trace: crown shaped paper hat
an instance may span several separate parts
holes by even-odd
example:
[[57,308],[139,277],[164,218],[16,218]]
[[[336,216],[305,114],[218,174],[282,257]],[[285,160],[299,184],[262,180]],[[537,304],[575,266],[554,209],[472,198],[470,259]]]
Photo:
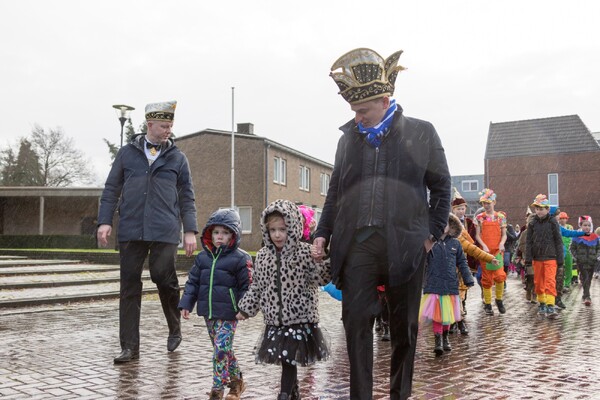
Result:
[[146,120],[151,120],[174,121],[174,114],[177,103],[177,101],[166,101],[168,102],[151,103],[147,104],[145,108],[145,116]]
[[[331,68],[330,75],[338,86],[340,90],[339,94],[350,104],[358,104],[385,96],[389,96],[393,95],[395,87],[395,82],[398,72],[404,70],[405,68],[397,64],[399,58],[403,51],[401,50],[394,53],[386,59],[385,59],[376,52],[367,48],[357,48],[343,55],[335,61]],[[341,72],[335,72],[335,71],[341,68]]]

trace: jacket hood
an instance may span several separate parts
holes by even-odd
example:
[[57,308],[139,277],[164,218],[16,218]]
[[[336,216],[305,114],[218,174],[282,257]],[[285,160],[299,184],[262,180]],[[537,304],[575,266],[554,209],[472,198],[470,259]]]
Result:
[[449,229],[448,235],[454,238],[458,238],[463,230],[463,226],[461,222],[458,217],[454,214],[450,212],[448,221]]
[[287,200],[278,199],[268,205],[263,212],[261,218],[261,228],[263,235],[263,241],[266,246],[271,248],[275,251],[275,246],[271,240],[269,234],[266,224],[266,216],[276,211],[283,215],[285,224],[287,228],[287,239],[282,252],[292,251],[296,246],[302,236],[303,230],[302,217],[297,205]]
[[216,250],[212,242],[212,231],[215,226],[224,226],[233,232],[233,236],[231,241],[228,246],[222,246],[224,251],[230,251],[238,248],[241,238],[241,222],[240,217],[237,211],[233,209],[221,209],[216,211],[211,215],[202,231],[201,238],[201,242],[202,246],[206,251],[213,252]]

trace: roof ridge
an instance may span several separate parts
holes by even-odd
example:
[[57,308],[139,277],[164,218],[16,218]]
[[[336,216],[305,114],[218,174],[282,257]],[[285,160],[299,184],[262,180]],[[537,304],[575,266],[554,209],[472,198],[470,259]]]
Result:
[[491,125],[495,125],[512,123],[519,122],[527,122],[536,121],[547,120],[560,119],[564,119],[568,117],[575,117],[579,119],[581,122],[581,119],[578,114],[571,114],[567,115],[550,117],[534,118],[530,119],[518,120],[509,121],[497,122],[495,123],[491,121],[490,122]]

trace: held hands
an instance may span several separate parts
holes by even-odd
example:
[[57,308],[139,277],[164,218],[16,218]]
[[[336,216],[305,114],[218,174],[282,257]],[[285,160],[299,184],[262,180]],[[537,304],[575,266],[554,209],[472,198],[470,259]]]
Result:
[[424,242],[424,246],[426,253],[429,253],[433,247],[435,243],[434,241],[429,238],[426,238]]
[[240,312],[238,312],[236,316],[236,319],[240,321],[248,319]]
[[322,261],[325,254],[324,249],[326,241],[324,237],[318,237],[314,239],[313,244],[311,247],[311,255],[315,261]]

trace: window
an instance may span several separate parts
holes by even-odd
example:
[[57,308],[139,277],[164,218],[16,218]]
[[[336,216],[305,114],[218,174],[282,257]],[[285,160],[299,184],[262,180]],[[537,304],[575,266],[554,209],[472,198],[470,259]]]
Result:
[[479,182],[476,180],[464,180],[466,181],[462,181],[462,192],[476,192],[479,190],[478,185]]
[[[241,224],[241,234],[252,234],[252,206],[238,206],[234,208],[240,216]],[[229,209],[232,207],[221,207],[218,209]]]
[[558,174],[554,173],[550,174],[548,174],[548,199],[551,205],[558,206],[559,204],[559,199],[558,178]]
[[279,183],[277,184],[285,185],[286,183],[286,160],[280,157],[274,157],[274,167],[273,172],[274,180],[273,178],[274,183]]
[[238,206],[237,209],[240,215],[241,223],[241,228],[242,234],[252,234],[252,206]]
[[330,179],[330,175],[325,173],[321,173],[320,176],[320,194],[325,196],[327,193],[329,187]]
[[299,186],[300,190],[309,191],[310,189],[310,170],[308,167],[304,166],[300,166],[299,171]]
[[314,207],[313,208],[315,212],[313,217],[317,223],[317,225],[321,217],[322,213],[322,209]]

